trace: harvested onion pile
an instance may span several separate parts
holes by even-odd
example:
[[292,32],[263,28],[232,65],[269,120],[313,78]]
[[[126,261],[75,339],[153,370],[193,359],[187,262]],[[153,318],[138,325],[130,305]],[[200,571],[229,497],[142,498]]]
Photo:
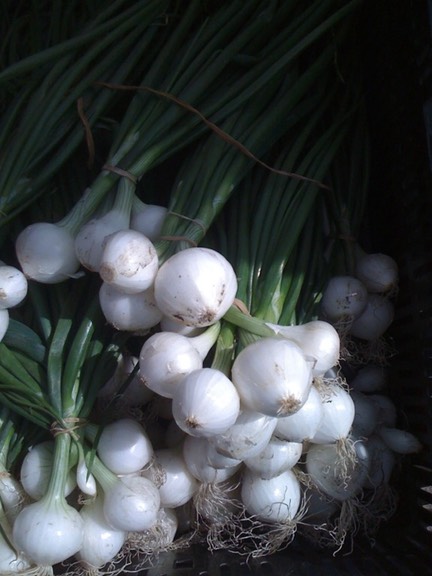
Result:
[[[11,170],[4,189],[22,187],[23,206],[6,193],[2,199],[4,219],[14,238],[13,248],[2,242],[0,277],[0,572],[5,573],[114,573],[128,564],[138,571],[161,552],[195,543],[252,556],[268,555],[290,544],[298,532],[316,544],[338,549],[358,533],[369,535],[394,512],[397,496],[391,482],[401,457],[420,450],[418,439],[399,427],[396,407],[387,394],[386,374],[394,352],[387,339],[397,303],[397,263],[387,255],[367,254],[361,249],[361,217],[366,214],[368,148],[355,42],[357,0],[341,6],[337,0],[271,3],[254,0],[205,7],[198,0],[173,14],[148,3],[146,37],[134,46],[119,44],[118,64],[130,48],[131,78],[89,41],[120,21],[127,33],[138,7],[97,17],[84,37],[85,59],[78,40],[54,46],[77,75],[87,69],[81,88],[93,92],[93,136],[103,155],[104,130],[111,129],[109,150],[95,170],[83,172],[68,109],[53,101],[68,130],[57,140],[63,162],[36,173],[45,136],[42,129],[21,171]],[[51,67],[54,89],[63,81],[48,49],[12,65],[0,81],[31,68],[33,60]],[[33,101],[24,85],[19,99],[8,101],[10,115],[18,122],[19,110],[32,111]],[[43,186],[52,178],[60,190],[61,208]],[[20,133],[5,122],[0,137],[11,137],[18,150]],[[167,170],[173,175],[164,194],[152,189]],[[32,186],[42,200],[39,209],[28,198]],[[118,103],[107,96],[117,90],[129,94]],[[334,50],[344,55],[335,70]]]

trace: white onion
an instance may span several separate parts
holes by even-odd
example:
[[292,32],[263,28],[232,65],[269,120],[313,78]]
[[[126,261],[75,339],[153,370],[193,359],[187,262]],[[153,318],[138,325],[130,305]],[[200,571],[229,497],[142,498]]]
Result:
[[387,386],[387,372],[386,368],[378,365],[369,364],[359,369],[355,376],[350,382],[350,387],[357,392],[369,393],[380,392]]
[[46,499],[45,497],[24,507],[15,520],[13,527],[13,540],[18,550],[23,552],[27,557],[39,565],[50,566],[64,561],[79,551],[83,541],[83,521],[78,511],[61,498]]
[[83,521],[83,541],[80,549],[76,555],[77,559],[85,566],[89,568],[100,568],[113,559],[121,549],[126,539],[126,532],[122,530],[118,530],[114,529],[108,525],[103,512],[103,505],[101,499],[97,498],[81,507],[80,514]]
[[233,476],[241,465],[225,468],[216,468],[208,463],[208,440],[203,437],[196,437],[187,435],[184,440],[183,447],[183,456],[187,467],[191,474],[200,482],[204,484],[218,484],[227,480]]
[[0,309],[0,341],[2,341],[6,333],[9,326],[9,313],[7,309]]
[[157,332],[149,337],[144,343],[140,352],[139,362],[140,366],[140,377],[144,385],[158,394],[167,398],[172,398],[178,384],[188,373],[203,367],[203,360],[189,338],[172,332]]
[[[182,446],[180,450],[176,449],[160,449],[155,451],[155,466],[150,467],[146,474],[158,487],[162,507],[171,508],[176,508],[183,505],[191,499],[198,489],[198,482],[188,469],[182,453]],[[162,476],[162,480],[158,482],[159,476]]]
[[137,294],[126,294],[117,290],[108,284],[103,282],[100,288],[99,295],[99,299],[102,310],[107,322],[119,330],[134,332],[145,332],[159,323],[162,315],[156,304],[152,288]]
[[217,447],[209,441],[207,444],[207,462],[215,468],[229,468],[241,465],[241,460],[236,459],[218,452]]
[[[178,530],[179,523],[177,515],[177,509],[173,510],[168,508],[160,508],[155,524],[149,529],[137,532],[129,532],[127,539],[127,549],[133,551],[137,551],[140,557],[143,553],[154,558],[161,551],[167,554]],[[146,568],[144,573],[148,576],[153,572],[150,568]],[[151,561],[148,566],[153,565]],[[160,573],[158,568],[158,576]]]
[[157,252],[152,242],[145,236],[139,232],[127,229],[118,231],[110,235],[106,239],[100,261],[99,273],[103,281],[123,292],[132,294],[142,292],[152,286],[159,266]]
[[303,498],[307,503],[307,512],[301,521],[307,524],[320,525],[327,523],[337,511],[340,507],[340,503],[332,498],[331,498],[317,489],[312,487],[309,487],[303,490]]
[[167,212],[167,208],[159,205],[148,204],[138,207],[137,203],[133,203],[130,225],[130,228],[140,232],[149,238],[153,242],[159,239],[161,231]]
[[234,385],[224,373],[212,368],[202,368],[193,371],[182,379],[178,384],[173,396],[172,407],[173,416],[179,427],[192,436],[213,436],[222,434],[234,424],[239,414],[240,408],[240,398]]
[[201,327],[189,326],[182,323],[166,316],[163,316],[160,322],[161,331],[172,332],[186,336],[195,336],[201,333],[205,330],[205,327]]
[[244,460],[246,467],[262,477],[260,478],[268,479],[279,474],[284,471],[292,468],[298,461],[302,455],[303,443],[291,442],[273,436],[262,452],[255,456]]
[[231,264],[220,253],[207,248],[197,247],[183,250],[175,254],[162,264],[156,276],[154,287],[156,302],[163,314],[184,324],[198,327],[211,325],[222,317],[234,302],[237,289],[237,279]]
[[99,272],[101,259],[106,240],[108,236],[120,230],[128,229],[129,225],[129,212],[116,209],[111,209],[102,216],[93,218],[83,225],[76,235],[74,243],[76,255],[82,265],[90,271]]
[[382,394],[372,394],[368,397],[372,400],[378,405],[379,409],[379,424],[389,427],[395,427],[397,419],[397,411],[396,407],[394,403],[389,396]]
[[20,482],[0,464],[0,508],[1,514],[5,515],[6,519],[11,525],[22,508],[25,501],[25,492]]
[[312,364],[306,360],[300,347],[294,342],[281,338],[266,337],[258,340],[248,345],[236,356],[232,368],[232,379],[239,393],[244,406],[251,410],[261,412],[267,415],[277,417],[294,413],[299,410],[306,400],[312,383]]
[[130,418],[122,418],[107,424],[103,429],[98,440],[97,449],[98,456],[108,469],[117,474],[131,474],[137,472],[150,462],[153,455],[153,449],[146,432],[139,422]]
[[274,434],[281,438],[294,442],[298,442],[309,441],[316,433],[321,423],[323,416],[323,406],[320,394],[315,386],[311,386],[307,399],[301,408],[295,413],[291,415],[278,418]]
[[243,474],[241,488],[241,497],[242,501],[249,513],[253,515],[259,520],[270,523],[285,523],[293,520],[299,509],[301,498],[301,492],[300,485],[295,475],[291,470],[287,470],[278,475],[268,479],[263,479],[258,475],[251,471],[246,469]]
[[390,481],[393,470],[396,463],[396,459],[395,454],[376,433],[374,434],[367,439],[366,447],[370,455],[370,462],[369,473],[365,483],[365,488],[377,489],[381,486],[388,484]]
[[13,266],[2,265],[0,268],[0,309],[5,309],[14,307],[21,303],[26,298],[28,287],[28,283],[26,277],[20,270]]
[[104,498],[103,509],[104,515],[110,526],[118,530],[131,531],[138,531],[145,530],[151,527],[155,524],[160,506],[160,497],[158,489],[152,481],[142,476],[129,475],[121,477],[118,481],[112,484],[109,488],[104,490],[105,494]]
[[11,576],[15,574],[30,574],[31,564],[29,560],[22,554],[18,554],[16,550],[13,549],[6,540],[1,531],[0,532],[0,573],[5,576]]
[[89,472],[88,467],[86,463],[84,458],[81,458],[77,464],[76,477],[77,486],[83,494],[91,496],[96,496],[97,490],[96,480],[93,475]]
[[384,293],[393,291],[397,287],[398,281],[398,266],[395,260],[387,254],[377,253],[365,254],[358,259],[356,263],[355,274],[366,287],[369,292],[374,293]]
[[22,270],[26,277],[47,284],[62,282],[75,275],[79,267],[79,262],[75,254],[74,238],[67,228],[51,223],[42,223],[30,224],[21,231],[16,240],[16,254]]
[[330,279],[323,292],[321,303],[321,310],[324,318],[331,322],[336,322],[345,318],[353,319],[358,317],[364,310],[366,306],[368,298],[367,289],[359,279],[352,276],[336,276]]
[[379,421],[380,411],[379,406],[368,396],[359,392],[353,391],[350,395],[354,403],[355,410],[355,414],[352,427],[355,434],[360,437],[364,437],[368,438],[374,431],[378,425]]
[[140,378],[147,387],[162,396],[172,398],[178,384],[186,375],[197,369],[202,368],[204,359],[215,342],[221,325],[216,323],[197,336],[189,337],[172,332],[158,332],[147,338],[141,349],[139,358],[140,370]]
[[379,436],[392,451],[398,454],[412,454],[420,452],[422,450],[422,446],[418,439],[410,432],[396,428],[381,426],[378,431]]
[[258,412],[242,409],[236,421],[225,433],[209,438],[209,442],[214,445],[217,451],[224,455],[240,461],[256,455],[262,451],[269,441],[275,429],[277,422],[277,418],[267,416]]
[[[39,443],[29,449],[23,459],[20,470],[20,480],[25,492],[35,500],[39,500],[46,494],[52,471],[54,450],[54,443],[51,439]],[[67,496],[72,492],[76,485],[76,475],[71,471],[69,471],[65,488],[65,496]]]
[[367,478],[370,464],[370,458],[365,444],[361,441],[354,442],[355,458],[348,457],[339,451],[337,444],[311,444],[308,449],[306,457],[306,471],[316,487],[335,500],[343,501],[353,497],[361,490]]
[[389,299],[379,294],[369,293],[366,307],[360,316],[357,317],[351,324],[349,331],[352,336],[369,341],[373,341],[383,336],[394,320],[394,305]]
[[335,442],[339,440],[347,438],[352,426],[355,414],[355,408],[354,403],[349,393],[343,388],[337,384],[333,383],[329,383],[320,392],[323,409],[323,417],[317,431],[310,441],[316,444],[325,444]]
[[340,338],[338,333],[334,327],[326,321],[314,320],[301,325],[283,326],[267,323],[267,325],[275,331],[275,333],[293,341],[298,344],[307,358],[313,360],[313,367],[312,371],[314,376],[322,375],[333,367],[338,363],[340,354]]

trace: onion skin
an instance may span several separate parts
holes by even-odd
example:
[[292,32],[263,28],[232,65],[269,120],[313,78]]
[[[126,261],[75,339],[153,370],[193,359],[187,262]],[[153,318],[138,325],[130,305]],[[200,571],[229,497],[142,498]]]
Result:
[[301,496],[301,492],[300,485],[294,473],[290,470],[283,472],[279,475],[268,479],[263,479],[258,475],[250,471],[246,470],[242,476],[241,498],[245,506],[249,513],[254,515],[260,520],[270,523],[284,523],[293,520],[300,506]]
[[74,239],[71,233],[65,228],[55,224],[42,222],[29,225],[18,235],[15,246],[17,257],[23,272],[27,278],[43,283],[51,284],[65,281],[77,273],[80,264],[75,254]]
[[274,417],[286,416],[297,412],[306,401],[312,382],[312,363],[307,361],[300,347],[292,341],[282,338],[267,337],[256,341],[244,348],[235,358],[232,369],[232,379],[240,395],[243,405],[250,410],[259,412]]
[[15,520],[13,528],[13,540],[19,550],[38,565],[51,566],[68,559],[81,549],[83,538],[83,521],[78,511],[61,498],[57,498],[50,500],[44,498],[23,508]]
[[189,326],[202,327],[209,326],[222,318],[234,301],[237,290],[237,278],[231,265],[220,253],[210,249],[198,247],[183,250],[173,255],[161,265],[155,279],[154,288],[157,305],[164,315]]

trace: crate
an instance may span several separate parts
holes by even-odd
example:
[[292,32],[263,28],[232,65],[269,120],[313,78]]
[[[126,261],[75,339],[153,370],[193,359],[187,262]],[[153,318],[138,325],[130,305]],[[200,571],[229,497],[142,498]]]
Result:
[[396,318],[390,333],[398,353],[391,361],[391,388],[389,392],[399,411],[400,426],[416,435],[425,447],[420,454],[405,458],[394,482],[400,499],[396,514],[380,528],[373,541],[357,537],[353,547],[344,548],[336,554],[313,546],[297,537],[288,548],[270,556],[246,562],[244,558],[221,550],[211,554],[197,545],[185,550],[161,554],[155,566],[141,572],[142,576],[304,576],[367,576],[408,576],[413,574],[432,575],[432,44],[431,37],[432,1],[406,0],[399,2],[392,0],[369,0],[364,5],[364,45],[359,47],[365,57],[366,87],[370,121],[372,156],[372,171],[368,222],[365,226],[365,246],[393,256],[399,264],[401,273]]

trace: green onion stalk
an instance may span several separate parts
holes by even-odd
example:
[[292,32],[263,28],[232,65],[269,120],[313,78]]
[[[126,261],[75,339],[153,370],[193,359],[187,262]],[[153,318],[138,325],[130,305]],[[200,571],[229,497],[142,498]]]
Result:
[[131,92],[133,97],[115,131],[113,141],[101,171],[88,188],[88,192],[73,216],[68,217],[68,221],[83,222],[91,216],[109,192],[125,174],[129,180],[139,181],[154,168],[193,142],[210,129],[217,130],[217,126],[250,103],[256,103],[265,97],[268,87],[291,76],[294,83],[299,60],[322,39],[333,33],[334,29],[359,3],[354,1],[341,8],[335,7],[334,1],[316,2],[307,11],[309,17],[291,1],[279,5],[256,0],[248,3],[235,2],[215,8],[204,19],[201,2],[192,1],[166,38],[159,52],[136,86],[125,86],[108,80],[101,83],[106,92]]
[[[92,417],[93,407],[100,389],[112,375],[117,364],[124,341],[121,335],[115,334],[106,326],[99,305],[93,277],[86,277],[56,287],[56,291],[61,291],[61,307],[55,317],[56,305],[49,311],[41,291],[34,295],[33,302],[43,306],[40,311],[42,319],[38,327],[35,321],[34,329],[18,320],[13,323],[11,336],[0,344],[0,405],[2,409],[32,426],[39,434],[53,439],[54,445],[52,469],[47,491],[41,500],[24,506],[13,522],[13,543],[38,565],[50,566],[66,559],[79,549],[82,536],[80,521],[65,499],[65,486],[69,472],[74,469],[84,453],[93,450],[83,442],[83,430]],[[47,530],[59,520],[54,511],[64,512],[71,524],[71,539],[68,545],[59,539],[57,553],[52,556],[53,544],[45,548],[37,540],[37,529]],[[42,523],[32,523],[33,514],[39,515]],[[31,349],[36,341],[38,345],[37,353]],[[38,435],[33,434],[32,440],[38,439]],[[63,531],[59,524],[59,535]]]
[[115,2],[118,13],[108,8],[85,27],[76,31],[76,36],[33,54],[9,66],[0,73],[0,87],[13,85],[25,75],[26,82],[18,89],[0,118],[0,146],[2,153],[0,160],[0,211],[2,224],[8,222],[28,205],[50,189],[50,180],[79,146],[87,141],[90,157],[93,152],[91,131],[105,114],[112,115],[114,107],[119,103],[118,95],[102,88],[96,84],[101,79],[115,83],[134,81],[147,54],[152,54],[152,46],[157,44],[157,34],[164,20],[168,3],[153,0],[124,9],[121,2]]
[[[276,334],[269,324],[276,324],[286,326],[304,323],[319,318],[318,303],[325,284],[336,268],[336,257],[332,254],[328,255],[329,228],[323,217],[325,207],[329,207],[335,192],[331,189],[334,171],[350,149],[352,132],[363,112],[356,101],[352,102],[340,98],[335,107],[336,95],[330,92],[326,105],[325,98],[321,100],[322,106],[316,109],[301,126],[301,130],[287,135],[286,144],[275,165],[288,171],[309,175],[310,180],[287,179],[273,173],[264,178],[261,168],[255,168],[242,183],[230,206],[230,214],[218,223],[224,230],[221,246],[237,272],[239,280],[238,297],[248,313],[234,305],[223,318],[232,326],[225,328],[234,343],[236,325],[240,328],[240,341],[244,345],[256,338]],[[337,193],[341,196],[351,182],[345,181]],[[214,240],[216,247],[220,239],[216,232]],[[223,348],[227,348],[228,335],[226,333]],[[337,223],[330,220],[330,229]],[[324,183],[326,187],[320,187],[316,182]],[[346,197],[352,192],[345,191]],[[357,149],[358,141],[353,146]]]
[[[230,197],[255,164],[264,164],[261,160],[278,142],[294,138],[293,149],[300,146],[296,136],[302,123],[312,114],[314,109],[324,110],[327,104],[320,101],[322,94],[311,87],[324,82],[332,71],[334,46],[329,45],[304,66],[294,63],[289,73],[276,88],[275,94],[270,96],[271,85],[267,85],[267,94],[260,99],[261,109],[255,100],[227,119],[221,126],[222,132],[210,135],[184,162],[180,169],[170,197],[167,216],[162,229],[158,250],[162,261],[174,252],[200,243],[215,219],[222,210]],[[280,181],[292,180],[297,187],[300,182],[309,182],[320,188],[320,182],[309,175],[305,163],[296,171],[281,165],[275,171],[269,164],[259,168],[279,173],[274,178]],[[329,93],[324,99],[327,103],[332,101],[332,87],[328,86]],[[273,210],[280,211],[277,202],[272,202]]]

